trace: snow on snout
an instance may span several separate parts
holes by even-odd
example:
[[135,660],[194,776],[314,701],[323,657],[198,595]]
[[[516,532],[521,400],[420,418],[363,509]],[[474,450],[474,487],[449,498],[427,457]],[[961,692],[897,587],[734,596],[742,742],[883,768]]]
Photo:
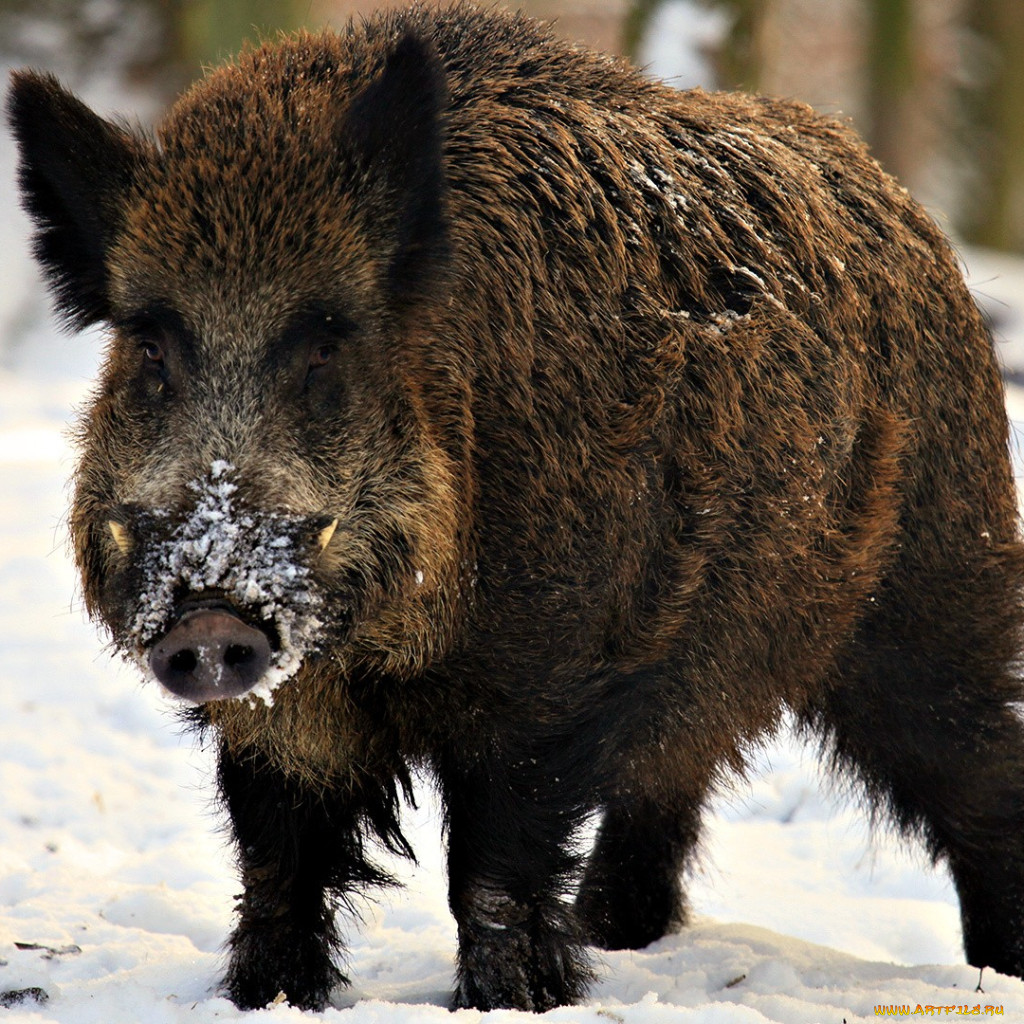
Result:
[[[270,666],[257,686],[243,695],[272,703],[273,690],[296,672],[315,641],[322,622],[317,615],[321,601],[311,584],[308,560],[308,539],[292,517],[243,508],[234,500],[238,489],[231,479],[235,467],[219,459],[212,463],[208,476],[189,485],[197,500],[188,515],[175,527],[168,538],[149,547],[144,557],[140,606],[128,638],[129,653],[149,676],[148,649],[173,626],[176,597],[183,592],[197,594],[211,589],[275,630],[280,645],[271,654]],[[159,520],[171,514],[165,509],[152,513]]]

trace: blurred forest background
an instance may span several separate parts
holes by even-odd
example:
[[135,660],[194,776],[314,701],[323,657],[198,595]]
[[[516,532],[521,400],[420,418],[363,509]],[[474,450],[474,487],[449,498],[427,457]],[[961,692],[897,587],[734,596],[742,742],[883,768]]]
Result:
[[[823,111],[852,118],[876,154],[961,242],[1024,253],[1024,0],[505,0],[535,16],[556,21],[557,32],[603,49],[624,53],[680,87],[743,88],[802,99]],[[305,25],[340,24],[398,0],[0,0],[0,61],[9,66],[25,64],[52,69],[94,103],[97,92],[111,97],[108,108],[132,111],[145,120],[153,117],[203,68],[234,52],[242,41]]]

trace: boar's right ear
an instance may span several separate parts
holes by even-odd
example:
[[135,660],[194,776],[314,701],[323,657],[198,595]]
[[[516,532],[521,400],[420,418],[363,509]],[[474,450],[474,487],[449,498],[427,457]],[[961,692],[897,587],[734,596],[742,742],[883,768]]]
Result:
[[19,179],[23,206],[35,222],[34,253],[45,270],[59,313],[69,326],[80,328],[109,317],[107,256],[122,213],[123,196],[142,154],[138,138],[98,116],[49,74],[14,72],[6,109],[20,150]]
[[427,296],[446,268],[449,256],[449,236],[445,206],[446,181],[443,160],[443,113],[448,97],[445,74],[432,44],[409,32],[393,48],[381,73],[354,98],[341,128],[343,144],[362,172],[385,185],[388,208],[383,218],[394,223],[394,253],[388,272],[389,297],[400,314]]

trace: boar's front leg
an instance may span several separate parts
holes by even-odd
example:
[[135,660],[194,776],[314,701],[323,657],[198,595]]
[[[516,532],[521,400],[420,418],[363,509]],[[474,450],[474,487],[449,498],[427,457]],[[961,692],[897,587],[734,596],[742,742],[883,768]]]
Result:
[[577,780],[564,782],[558,765],[533,747],[516,755],[493,756],[463,751],[458,758],[437,767],[447,815],[450,905],[458,926],[458,969],[452,1008],[511,1008],[539,1012],[581,999],[592,977],[580,927],[566,898],[579,863],[571,851],[571,838],[584,812]]
[[306,1009],[323,1009],[334,986],[348,982],[335,963],[341,944],[334,920],[334,903],[359,886],[386,884],[390,879],[364,859],[361,825],[370,821],[388,844],[409,853],[398,829],[395,785],[382,785],[372,799],[348,789],[342,792],[313,788],[283,773],[256,752],[233,754],[222,747],[219,768],[220,789],[231,818],[244,888],[238,902],[238,923],[230,939],[230,959],[225,981],[227,994],[240,1009],[262,1008],[283,992],[291,1004]]

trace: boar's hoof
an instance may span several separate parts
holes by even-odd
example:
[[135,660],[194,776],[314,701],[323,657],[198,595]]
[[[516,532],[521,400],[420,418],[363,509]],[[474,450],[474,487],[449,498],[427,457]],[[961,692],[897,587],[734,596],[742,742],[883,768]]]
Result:
[[245,693],[257,683],[268,666],[271,650],[267,635],[247,625],[227,609],[207,608],[186,613],[151,651],[150,665],[158,680],[174,695],[198,703],[234,697]]

